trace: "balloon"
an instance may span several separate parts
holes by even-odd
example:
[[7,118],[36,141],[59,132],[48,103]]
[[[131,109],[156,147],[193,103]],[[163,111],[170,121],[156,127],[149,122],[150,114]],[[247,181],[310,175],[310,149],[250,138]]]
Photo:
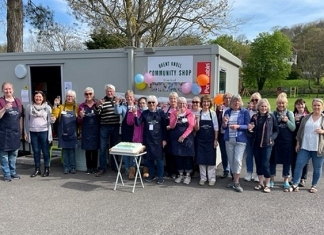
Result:
[[194,95],[196,95],[200,94],[200,93],[202,89],[200,85],[196,83],[193,83],[191,87],[191,90]]
[[209,78],[208,76],[204,74],[200,74],[196,79],[197,83],[201,86],[204,86],[208,84],[209,82]]
[[134,79],[136,84],[139,84],[144,82],[144,76],[141,74],[136,74]]
[[192,86],[192,84],[188,82],[185,83],[184,82],[181,86],[181,89],[182,93],[186,94],[190,93]]
[[135,87],[139,90],[143,90],[146,86],[146,83],[144,82],[140,83],[135,83]]
[[223,94],[218,94],[218,95],[214,97],[214,102],[217,106],[218,105],[223,103]]
[[151,73],[145,73],[144,76],[144,82],[147,84],[151,84],[154,80],[154,78]]

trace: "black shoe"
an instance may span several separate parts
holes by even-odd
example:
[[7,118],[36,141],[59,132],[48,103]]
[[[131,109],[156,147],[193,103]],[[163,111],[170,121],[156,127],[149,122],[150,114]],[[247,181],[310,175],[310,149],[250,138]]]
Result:
[[48,177],[50,172],[49,167],[45,167],[43,177]]
[[76,169],[74,168],[73,167],[70,171],[71,174],[76,174]]
[[221,179],[227,178],[229,174],[227,173],[229,172],[224,172],[224,174],[219,178],[223,178]]
[[92,171],[93,170],[88,168],[86,172],[87,175],[91,174]]
[[34,178],[35,177],[39,176],[37,175],[41,175],[41,173],[40,168],[36,167],[34,172],[30,177]]
[[101,169],[95,174],[96,177],[100,177],[106,173],[107,172]]

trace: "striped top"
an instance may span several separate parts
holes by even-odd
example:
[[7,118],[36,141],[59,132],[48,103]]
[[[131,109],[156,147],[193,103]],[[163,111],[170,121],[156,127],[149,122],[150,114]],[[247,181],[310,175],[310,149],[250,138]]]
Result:
[[120,115],[115,113],[114,110],[115,101],[114,100],[115,97],[111,98],[108,98],[106,95],[104,98],[105,102],[101,105],[99,105],[97,109],[100,116],[100,124],[104,125],[108,125],[119,126],[120,124]]

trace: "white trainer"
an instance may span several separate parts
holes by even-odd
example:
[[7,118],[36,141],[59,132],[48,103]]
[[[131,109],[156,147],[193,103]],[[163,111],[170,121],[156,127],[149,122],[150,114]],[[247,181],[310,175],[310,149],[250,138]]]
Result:
[[190,184],[191,180],[191,176],[190,175],[186,175],[184,178],[183,183],[186,184]]
[[247,173],[244,179],[246,181],[251,181],[252,179],[252,173]]
[[178,176],[175,180],[176,183],[181,183],[184,179],[184,178],[183,174],[182,174],[178,175]]
[[254,179],[254,182],[259,182],[259,179],[257,174],[253,174],[252,178]]

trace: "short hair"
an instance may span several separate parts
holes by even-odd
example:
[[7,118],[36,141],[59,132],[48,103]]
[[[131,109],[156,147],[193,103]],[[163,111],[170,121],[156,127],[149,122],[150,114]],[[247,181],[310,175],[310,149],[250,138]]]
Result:
[[251,95],[250,100],[254,97],[257,97],[258,101],[259,100],[262,98],[260,93],[259,92],[255,92]]
[[277,97],[276,102],[281,102],[288,103],[287,94],[285,92],[281,92]]
[[115,90],[115,86],[111,84],[106,84],[105,86],[105,90],[107,90],[109,88],[113,90],[114,92]]
[[223,102],[225,99],[226,98],[229,96],[233,97],[232,96],[232,94],[228,92],[226,92],[223,96]]
[[212,99],[210,95],[206,94],[202,96],[201,95],[200,102],[201,108],[203,105],[203,101],[205,100],[209,102],[210,103],[210,107],[209,108],[213,107],[212,106]]
[[134,97],[134,92],[131,90],[127,90],[125,93],[125,98],[128,94],[129,97],[130,95]]
[[76,99],[76,92],[73,90],[69,90],[67,91],[65,96],[70,95],[72,96],[75,101]]
[[199,101],[200,103],[201,98],[198,96],[196,96],[192,98],[192,101]]
[[157,105],[158,103],[157,97],[153,95],[149,95],[147,98],[147,102],[154,101]]
[[88,92],[92,92],[90,93],[94,94],[94,89],[91,87],[86,87],[84,91],[84,93]]
[[268,100],[269,99],[263,98],[259,100],[256,106],[256,109],[259,111],[260,106],[264,103],[266,103],[268,107],[268,112],[270,112],[271,108],[270,104]]
[[140,104],[141,100],[143,100],[144,98],[145,102],[147,102],[147,98],[145,97],[140,97],[137,102],[138,102],[138,106]]
[[234,101],[235,103],[238,99],[240,102],[240,107],[244,106],[243,105],[243,102],[241,96],[238,94],[234,95],[233,95],[230,102],[229,107],[233,109]]
[[169,98],[172,97],[178,98],[179,97],[177,93],[176,92],[172,92],[169,94]]
[[187,99],[184,97],[178,97],[178,103],[186,103],[187,105]]

